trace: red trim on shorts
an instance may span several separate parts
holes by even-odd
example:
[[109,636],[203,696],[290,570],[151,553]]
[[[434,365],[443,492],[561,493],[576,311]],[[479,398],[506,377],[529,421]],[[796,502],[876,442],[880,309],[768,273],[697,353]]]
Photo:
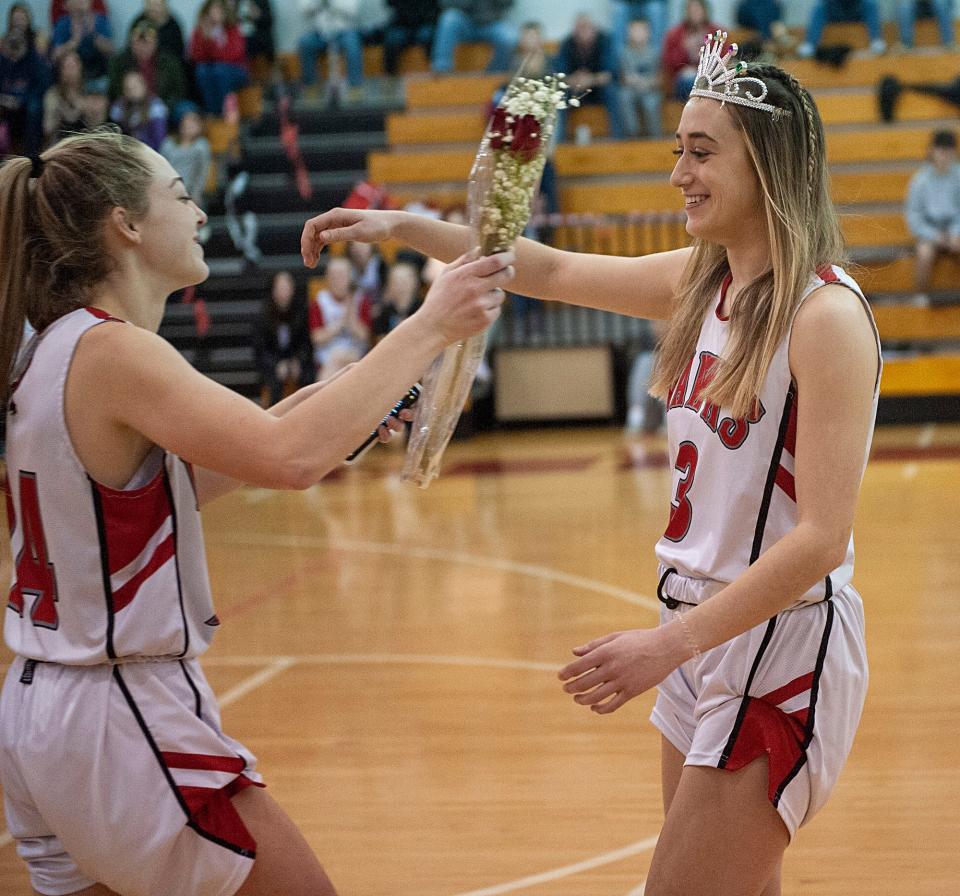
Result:
[[241,757],[235,756],[196,754],[163,751],[161,754],[164,762],[168,768],[222,772],[237,774],[242,774],[246,767],[246,763]]
[[241,774],[224,787],[219,789],[185,786],[177,787],[189,810],[190,820],[195,827],[218,842],[252,857],[256,852],[256,841],[243,821],[233,804],[232,797],[251,786],[264,787]]
[[745,698],[749,701],[736,742],[725,768],[732,771],[742,769],[766,752],[768,759],[768,798],[775,806],[778,801],[778,791],[804,754],[805,724],[793,715],[788,715],[764,698]]
[[806,675],[801,676],[795,679],[791,682],[763,696],[763,700],[775,706],[778,706],[806,691],[811,689],[813,685],[814,673],[811,672]]

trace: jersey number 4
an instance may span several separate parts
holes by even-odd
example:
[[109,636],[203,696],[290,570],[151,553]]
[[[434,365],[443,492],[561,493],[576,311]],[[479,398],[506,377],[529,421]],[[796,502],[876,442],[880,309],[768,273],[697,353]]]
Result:
[[[30,618],[35,626],[52,629],[58,628],[59,622],[57,607],[58,596],[54,566],[48,559],[46,544],[41,515],[35,473],[21,471],[19,475],[19,498],[22,532],[22,545],[16,560],[16,579],[9,594],[9,606],[23,616],[27,598],[34,598],[30,610]],[[11,524],[11,531],[16,525],[15,519]]]
[[682,541],[689,530],[692,521],[693,509],[688,494],[694,482],[699,456],[696,444],[685,440],[679,446],[675,468],[682,473],[677,485],[675,498],[671,504],[670,519],[663,537],[675,542]]

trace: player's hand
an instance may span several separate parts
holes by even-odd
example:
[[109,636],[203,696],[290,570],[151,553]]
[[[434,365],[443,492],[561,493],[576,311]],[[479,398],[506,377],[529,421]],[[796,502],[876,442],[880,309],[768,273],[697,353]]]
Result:
[[388,211],[335,208],[308,220],[304,226],[301,238],[301,253],[306,266],[314,268],[324,247],[333,243],[346,241],[377,242],[388,238],[392,232],[393,213]]
[[413,420],[414,416],[414,411],[410,408],[404,408],[399,415],[399,419],[392,416],[388,417],[386,423],[381,425],[377,429],[378,440],[382,443],[386,443],[390,441],[395,433],[403,430],[405,423]]
[[498,317],[505,297],[505,290],[515,275],[513,264],[515,257],[513,251],[478,257],[477,251],[470,251],[445,267],[437,277],[427,294],[423,305],[412,318],[427,323],[441,333],[447,345],[481,332],[492,324]]
[[576,648],[572,651],[578,658],[561,669],[558,674],[566,692],[574,695],[575,702],[589,707],[598,714],[612,713],[629,700],[659,684],[684,659],[670,655],[660,635],[661,629],[654,628],[615,632]]

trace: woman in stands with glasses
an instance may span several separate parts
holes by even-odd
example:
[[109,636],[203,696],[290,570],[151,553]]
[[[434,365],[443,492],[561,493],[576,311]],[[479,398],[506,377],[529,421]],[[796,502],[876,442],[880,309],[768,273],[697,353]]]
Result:
[[[208,273],[197,231],[207,221],[166,159],[130,137],[103,130],[65,139],[38,157],[9,159],[0,169],[0,388],[6,408],[6,469],[14,577],[4,624],[4,639],[15,655],[0,696],[0,775],[7,822],[37,893],[94,896],[330,896],[334,890],[302,834],[262,788],[253,755],[221,730],[218,706],[197,662],[219,624],[211,599],[198,506],[246,482],[273,488],[304,488],[319,481],[367,436],[443,346],[483,329],[497,317],[510,276],[510,255],[461,260],[443,272],[421,309],[334,382],[309,385],[267,411],[197,372],[157,333],[169,294],[204,280]],[[21,347],[25,320],[37,329],[37,337]]]
[[[879,341],[863,292],[842,268],[843,243],[829,194],[823,125],[809,92],[781,69],[763,65],[735,68],[717,35],[705,48],[693,91],[681,115],[671,183],[682,192],[693,247],[637,258],[568,253],[521,239],[517,246],[515,293],[667,321],[652,390],[666,401],[673,490],[667,527],[659,543],[661,625],[610,634],[575,649],[576,658],[559,673],[576,702],[606,715],[656,685],[660,690],[652,718],[662,734],[662,781],[666,817],[645,888],[646,896],[774,896],[780,892],[781,857],[795,831],[824,805],[850,750],[865,696],[867,678],[862,603],[852,585],[852,522],[875,419],[880,369]],[[468,229],[397,212],[332,210],[308,222],[301,243],[309,265],[323,246],[336,240],[397,238],[434,257],[453,259],[470,241]]]

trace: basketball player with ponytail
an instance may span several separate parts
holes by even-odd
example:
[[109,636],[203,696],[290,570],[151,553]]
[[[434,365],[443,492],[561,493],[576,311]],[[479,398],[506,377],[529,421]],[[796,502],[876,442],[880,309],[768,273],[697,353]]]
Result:
[[[864,702],[867,680],[862,602],[851,584],[853,564],[852,522],[875,419],[880,373],[879,340],[863,293],[843,268],[843,241],[830,197],[823,127],[811,96],[797,81],[776,67],[737,64],[720,33],[707,38],[695,87],[681,115],[671,182],[683,196],[692,248],[637,258],[566,253],[524,240],[517,245],[516,293],[668,321],[652,389],[665,400],[673,482],[668,524],[658,545],[660,626],[614,633],[577,648],[559,675],[576,702],[604,715],[655,686],[659,691],[652,719],[661,732],[665,821],[644,891],[651,896],[778,896],[782,855],[794,833],[824,805],[849,752]],[[307,222],[302,241],[303,258],[312,265],[321,246],[334,240],[397,238],[441,259],[455,257],[468,242],[465,230],[399,213],[334,210]]]
[[[275,488],[304,488],[318,481],[363,441],[445,345],[481,330],[495,319],[511,276],[510,255],[461,259],[443,271],[420,309],[359,362],[325,383],[309,385],[268,411],[196,372],[157,332],[169,294],[204,280],[208,271],[197,234],[206,219],[164,157],[133,139],[108,129],[65,139],[36,158],[7,159],[0,171],[0,394],[6,407],[7,497],[14,571],[4,623],[4,640],[15,655],[0,696],[0,774],[7,822],[38,894],[100,896],[332,896],[334,889],[301,833],[263,788],[253,755],[221,730],[218,706],[198,663],[219,623],[211,599],[198,506],[244,482]],[[21,346],[25,320],[37,328],[36,338]]]

